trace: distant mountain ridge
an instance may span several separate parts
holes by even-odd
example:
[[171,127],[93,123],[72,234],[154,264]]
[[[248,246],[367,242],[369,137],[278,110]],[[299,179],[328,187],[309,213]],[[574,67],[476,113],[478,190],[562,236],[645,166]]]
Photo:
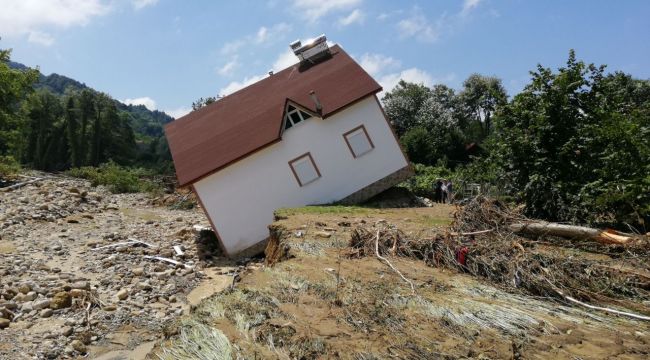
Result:
[[[156,138],[164,135],[163,127],[165,124],[174,120],[174,118],[161,111],[155,110],[150,110],[143,105],[127,105],[118,100],[114,99],[116,106],[119,110],[129,114],[130,123],[137,137],[143,137]],[[38,81],[33,88],[39,89],[43,88],[48,90],[57,95],[61,96],[65,95],[66,90],[73,91],[79,91],[87,89],[98,92],[85,84],[66,76],[55,73],[48,75],[44,75],[40,72]],[[21,63],[10,61],[8,65],[12,68],[20,70],[27,70],[29,67]]]

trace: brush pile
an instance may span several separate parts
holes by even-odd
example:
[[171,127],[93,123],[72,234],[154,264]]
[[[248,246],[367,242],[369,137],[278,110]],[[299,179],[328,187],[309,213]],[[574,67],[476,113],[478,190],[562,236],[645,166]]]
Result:
[[[422,259],[432,266],[451,268],[491,281],[511,291],[566,301],[568,297],[587,303],[613,306],[627,309],[650,316],[650,246],[647,239],[628,245],[618,245],[602,244],[586,240],[565,239],[551,236],[524,237],[512,231],[511,223],[531,222],[518,212],[499,202],[478,196],[456,212],[449,232],[430,239],[409,239],[396,229],[385,228],[379,231],[380,254]],[[377,232],[358,227],[352,234],[350,245],[355,256],[372,256]]]

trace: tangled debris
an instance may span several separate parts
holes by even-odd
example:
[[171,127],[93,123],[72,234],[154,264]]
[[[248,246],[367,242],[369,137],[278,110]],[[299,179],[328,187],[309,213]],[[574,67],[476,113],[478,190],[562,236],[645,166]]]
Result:
[[397,229],[385,226],[376,233],[364,227],[359,227],[353,231],[350,242],[351,257],[373,256],[375,241],[379,244],[377,254],[408,257],[420,259],[432,266],[451,268],[494,282],[512,291],[520,291],[532,295],[566,301],[600,310],[621,314],[618,310],[597,306],[605,304],[644,315],[627,314],[639,319],[650,320],[650,272],[650,246],[648,241],[636,241],[628,245],[595,243],[588,240],[569,240],[548,235],[527,238],[514,231],[511,225],[531,221],[499,202],[478,196],[456,212],[449,232],[429,239],[410,239]]

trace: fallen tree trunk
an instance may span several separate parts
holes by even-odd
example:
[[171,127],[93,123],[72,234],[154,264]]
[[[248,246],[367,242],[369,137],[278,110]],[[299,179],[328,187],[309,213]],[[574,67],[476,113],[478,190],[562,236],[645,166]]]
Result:
[[46,179],[45,177],[40,177],[42,178],[35,178],[31,180],[19,183],[0,189],[0,191],[5,192],[13,191],[14,190],[24,186],[30,184]]
[[549,235],[572,239],[591,240],[604,244],[614,244],[623,245],[632,241],[635,237],[611,230],[601,230],[587,227],[553,223],[538,221],[540,222],[515,223],[509,225],[509,229],[515,233],[539,236]]

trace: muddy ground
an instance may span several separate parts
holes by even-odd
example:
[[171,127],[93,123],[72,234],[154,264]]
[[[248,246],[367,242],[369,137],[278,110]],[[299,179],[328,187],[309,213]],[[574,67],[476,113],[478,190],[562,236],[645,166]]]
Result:
[[519,293],[512,293],[458,272],[426,266],[422,261],[391,257],[392,264],[417,286],[415,296],[407,283],[385,264],[374,257],[349,258],[348,240],[355,226],[376,227],[395,226],[409,234],[424,237],[444,230],[439,227],[449,222],[450,206],[437,205],[431,208],[407,209],[322,208],[316,207],[281,211],[277,224],[286,227],[284,242],[289,244],[289,258],[273,266],[245,272],[235,287],[218,294],[203,302],[179,323],[177,334],[154,349],[155,358],[170,359],[186,357],[208,359],[232,358],[245,359],[323,359],[330,358],[353,359],[458,359],[647,359],[650,355],[650,327],[648,323],[605,314]]
[[[390,359],[474,358],[479,359],[647,359],[650,355],[650,324],[518,293],[514,293],[456,271],[427,267],[422,261],[390,257],[391,263],[416,285],[416,294],[392,269],[374,257],[350,258],[348,243],[352,229],[360,225],[369,228],[396,227],[413,237],[428,238],[444,230],[454,208],[445,204],[426,208],[380,209],[357,207],[313,207],[279,210],[277,223],[286,229],[282,240],[288,245],[288,258],[270,267],[257,260],[236,263],[220,257],[214,240],[195,230],[195,225],[208,225],[200,209],[173,210],[173,201],[154,201],[145,194],[113,195],[82,180],[46,175],[51,178],[0,195],[0,319],[0,359],[90,358],[95,359]],[[184,265],[169,264],[144,256],[158,256],[178,261]],[[178,256],[172,246],[180,246],[184,254]]]

